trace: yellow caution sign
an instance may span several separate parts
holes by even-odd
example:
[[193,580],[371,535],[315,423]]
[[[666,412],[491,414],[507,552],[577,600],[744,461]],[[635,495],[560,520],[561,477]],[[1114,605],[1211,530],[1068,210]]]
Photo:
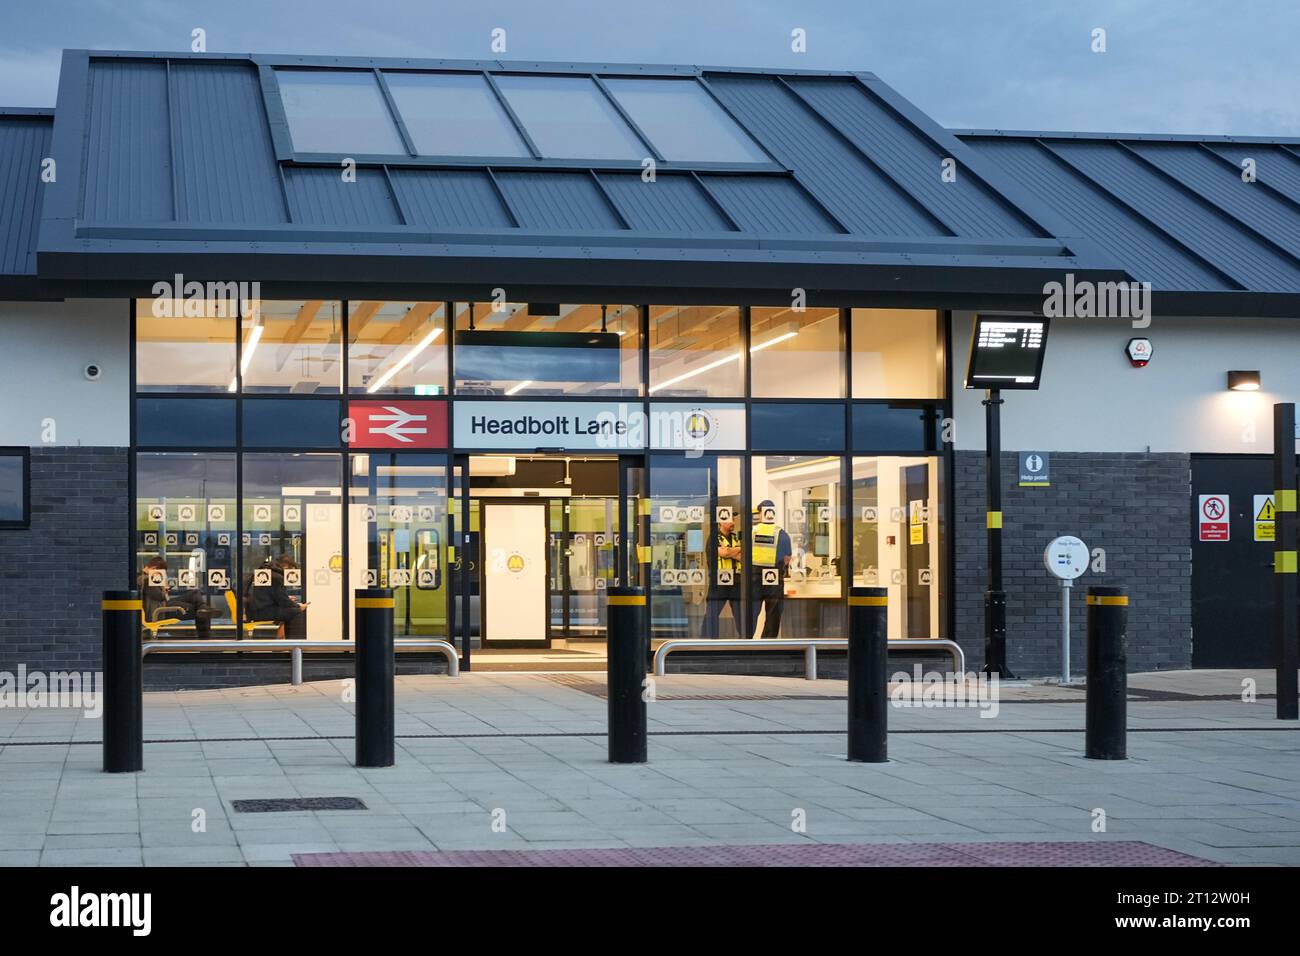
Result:
[[1271,542],[1275,540],[1275,523],[1276,515],[1275,500],[1273,495],[1254,495],[1254,542]]

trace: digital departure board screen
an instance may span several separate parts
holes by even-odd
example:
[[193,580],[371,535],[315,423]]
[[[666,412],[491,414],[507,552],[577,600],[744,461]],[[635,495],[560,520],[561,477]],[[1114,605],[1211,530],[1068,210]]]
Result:
[[1047,318],[989,315],[978,315],[975,322],[966,381],[966,388],[1035,389],[1039,387],[1048,329]]

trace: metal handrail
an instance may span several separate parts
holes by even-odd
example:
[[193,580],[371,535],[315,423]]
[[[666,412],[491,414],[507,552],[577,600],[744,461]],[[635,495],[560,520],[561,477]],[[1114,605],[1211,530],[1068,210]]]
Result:
[[[654,653],[654,673],[658,676],[666,675],[666,659],[669,654],[680,650],[695,651],[720,650],[771,651],[804,649],[805,655],[805,676],[807,680],[817,680],[817,648],[847,649],[848,640],[827,638],[805,639],[779,639],[668,639]],[[948,653],[957,673],[965,673],[964,652],[956,642],[950,640],[905,638],[887,641],[887,651],[920,650],[942,650]]]
[[[142,658],[152,651],[163,650],[195,651],[214,650],[246,650],[291,651],[291,661],[292,685],[302,684],[302,650],[349,653],[356,651],[354,642],[331,642],[296,639],[284,640],[191,640],[187,641],[167,640],[142,642]],[[394,639],[394,651],[422,649],[439,651],[446,658],[449,677],[458,677],[460,672],[459,657],[454,646],[445,640],[429,639]]]

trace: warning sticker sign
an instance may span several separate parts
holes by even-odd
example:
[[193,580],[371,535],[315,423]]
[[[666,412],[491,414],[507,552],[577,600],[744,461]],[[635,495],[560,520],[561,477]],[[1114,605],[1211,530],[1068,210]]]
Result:
[[1259,542],[1264,541],[1271,542],[1275,540],[1275,504],[1273,495],[1254,495],[1253,513],[1254,541]]
[[1199,495],[1198,516],[1199,540],[1203,542],[1218,541],[1230,541],[1229,510],[1229,495]]

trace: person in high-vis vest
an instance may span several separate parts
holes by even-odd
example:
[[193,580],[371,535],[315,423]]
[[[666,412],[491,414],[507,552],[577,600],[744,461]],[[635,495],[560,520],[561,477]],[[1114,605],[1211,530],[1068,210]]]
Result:
[[756,628],[760,607],[764,613],[764,624],[760,638],[771,639],[779,636],[784,597],[784,583],[793,551],[790,536],[775,522],[775,506],[771,500],[763,500],[754,513],[752,525],[750,605],[751,609],[749,634],[752,638]]
[[740,580],[743,542],[732,519],[718,521],[715,537],[714,571],[711,578],[705,620],[705,637],[719,638],[720,617],[724,608],[729,605],[736,637],[740,637],[742,616],[740,596]]

